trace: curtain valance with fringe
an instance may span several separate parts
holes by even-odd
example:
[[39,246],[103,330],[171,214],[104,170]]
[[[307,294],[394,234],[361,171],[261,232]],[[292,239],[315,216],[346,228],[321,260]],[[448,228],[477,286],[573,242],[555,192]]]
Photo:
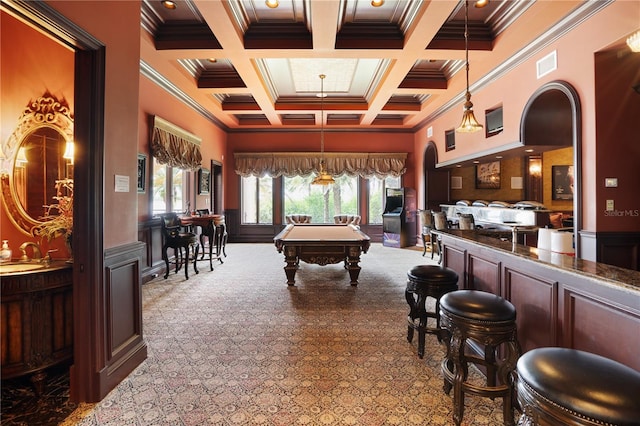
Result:
[[152,119],[151,151],[153,156],[157,159],[160,164],[164,164],[186,170],[198,170],[201,166],[202,156],[200,150],[201,139],[190,133],[159,117],[155,116]]
[[[274,152],[270,153],[235,153],[236,173],[244,177],[255,176],[263,176],[267,175],[272,177],[287,176],[285,177],[306,176],[315,173],[319,170],[319,164],[323,155],[319,152]],[[383,178],[387,176],[399,177],[407,171],[405,165],[407,153],[337,153],[324,153],[325,166],[328,173],[336,177],[344,175],[353,176],[360,176],[365,178],[374,177]]]

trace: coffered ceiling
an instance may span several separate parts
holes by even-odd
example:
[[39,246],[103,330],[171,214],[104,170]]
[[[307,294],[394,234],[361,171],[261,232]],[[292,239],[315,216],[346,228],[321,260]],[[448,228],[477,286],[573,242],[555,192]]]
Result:
[[[294,129],[319,126],[322,115],[328,128],[366,128],[414,131],[444,109],[462,100],[465,89],[464,2],[453,1],[387,0],[378,8],[369,0],[280,0],[277,8],[269,8],[264,0],[175,0],[175,9],[167,9],[159,0],[142,0],[142,72],[191,105],[224,129],[230,132],[266,128]],[[491,0],[486,7],[478,8],[469,2],[469,42],[472,85],[520,51],[583,2],[565,1],[550,2]],[[321,83],[320,74],[325,74],[324,87],[325,98],[320,100]]]

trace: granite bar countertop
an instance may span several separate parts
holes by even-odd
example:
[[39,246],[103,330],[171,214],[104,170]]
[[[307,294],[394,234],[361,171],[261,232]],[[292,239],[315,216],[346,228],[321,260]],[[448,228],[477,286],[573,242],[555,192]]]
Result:
[[624,288],[635,291],[640,291],[640,271],[636,271],[602,263],[577,258],[572,256],[539,249],[519,244],[514,244],[510,241],[501,240],[499,232],[492,235],[492,231],[448,229],[444,230],[432,231],[436,234],[458,238],[477,245],[511,254],[519,257],[528,259],[548,268],[557,269],[591,279],[600,283]]

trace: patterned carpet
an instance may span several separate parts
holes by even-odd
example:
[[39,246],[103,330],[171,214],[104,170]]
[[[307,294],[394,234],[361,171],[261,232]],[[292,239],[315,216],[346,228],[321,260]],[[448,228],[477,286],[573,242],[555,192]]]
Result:
[[[228,258],[212,272],[205,268],[185,282],[183,274],[172,274],[168,280],[158,278],[143,286],[144,335],[148,346],[148,359],[98,404],[81,404],[61,425],[266,425],[270,426],[383,425],[451,425],[451,398],[443,393],[440,365],[444,352],[434,336],[428,336],[425,358],[421,361],[416,354],[417,337],[411,345],[406,339],[406,317],[408,309],[404,296],[407,270],[414,265],[432,262],[417,249],[392,249],[375,243],[361,261],[362,270],[357,288],[350,286],[347,272],[340,264],[322,267],[303,263],[296,276],[296,287],[288,287],[283,269],[284,257],[270,244],[229,244],[227,248]],[[464,425],[502,425],[501,399],[467,397]]]

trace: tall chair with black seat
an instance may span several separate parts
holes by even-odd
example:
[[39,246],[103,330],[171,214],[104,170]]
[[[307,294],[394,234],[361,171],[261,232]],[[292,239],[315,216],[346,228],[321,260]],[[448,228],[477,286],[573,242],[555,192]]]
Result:
[[[194,273],[199,274],[196,261],[199,249],[197,237],[195,233],[183,231],[180,219],[176,213],[166,213],[161,216],[161,221],[163,240],[162,254],[166,267],[164,278],[167,279],[170,272],[169,259],[167,252],[168,248],[173,248],[176,268],[175,269],[176,274],[184,263],[185,269],[185,279],[189,279],[188,272],[188,263],[190,259],[190,248],[193,248],[193,261]],[[185,250],[184,257],[182,252],[183,248]]]
[[[203,229],[208,227],[199,226],[201,227],[199,236],[200,246],[202,251],[201,260],[204,259],[205,254],[205,250],[204,237],[209,238],[209,242],[213,242],[213,233],[208,229]],[[205,216],[210,214],[210,209],[197,209],[196,212],[198,216]],[[211,271],[213,268],[211,265]]]
[[425,256],[428,245],[432,255],[434,250],[432,236],[431,232],[434,226],[434,222],[433,213],[431,210],[420,210],[419,212],[421,220],[422,225],[422,229],[421,236],[423,243],[423,256]]
[[226,250],[226,245],[228,238],[228,234],[224,214],[214,218],[214,225],[216,229],[215,246],[216,244],[216,253],[221,263],[220,254],[224,255],[224,257],[227,257]]
[[[200,245],[202,249],[202,254],[200,260],[204,260],[207,253],[206,249],[208,246],[208,258],[211,270],[213,270],[212,260],[217,259],[220,263],[224,263],[221,257],[221,251],[224,252],[224,256],[226,257],[225,247],[226,247],[227,234],[224,216],[213,216],[206,224],[201,225],[201,231],[199,237]],[[209,214],[207,209],[205,213],[203,209],[203,214],[208,214]],[[205,237],[207,240],[207,245],[204,241]],[[215,254],[213,252],[215,246]]]

